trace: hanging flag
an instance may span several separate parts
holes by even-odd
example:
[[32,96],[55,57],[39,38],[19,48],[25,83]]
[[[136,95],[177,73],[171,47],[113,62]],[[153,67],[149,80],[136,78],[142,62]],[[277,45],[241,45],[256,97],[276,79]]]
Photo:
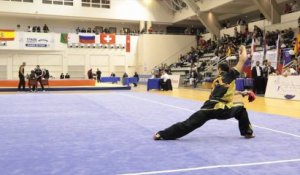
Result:
[[228,57],[231,56],[231,49],[229,45],[227,48],[226,56]]
[[130,52],[130,35],[126,35],[126,52]]
[[95,43],[95,34],[87,33],[79,33],[79,41],[80,43],[89,44]]
[[69,33],[68,35],[67,42],[68,40],[68,44],[78,44],[79,42],[79,38],[78,34],[74,33]]
[[15,38],[15,31],[13,30],[0,29],[0,41],[13,41]]
[[266,56],[267,48],[268,48],[266,34],[264,34],[263,45],[263,60],[267,59],[266,58]]
[[276,50],[277,64],[278,62],[277,67],[277,69],[280,73],[282,70],[281,55],[280,52],[280,35],[279,33],[276,43]]
[[300,52],[300,34],[297,34],[297,35],[294,48],[294,52],[295,54],[299,54]]
[[100,43],[103,44],[115,44],[115,34],[100,34]]
[[251,56],[252,56],[256,49],[255,46],[255,40],[253,36],[251,46]]
[[65,44],[68,43],[68,33],[61,33],[60,42]]

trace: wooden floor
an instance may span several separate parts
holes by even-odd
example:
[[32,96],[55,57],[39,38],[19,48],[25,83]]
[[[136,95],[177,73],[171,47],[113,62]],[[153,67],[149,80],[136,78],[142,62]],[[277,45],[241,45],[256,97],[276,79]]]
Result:
[[[238,97],[235,101],[243,101],[248,110],[250,110],[258,112],[264,112],[264,113],[281,115],[283,116],[296,118],[300,119],[300,101],[282,100],[278,99],[274,99],[261,97],[257,97],[255,101],[251,103],[248,102],[246,98]],[[171,96],[180,98],[193,100],[200,101],[204,101],[209,98],[208,97],[210,93],[208,90],[203,90],[188,88],[183,88],[175,89],[172,91],[163,91],[151,90],[147,92],[147,88],[143,85],[139,85],[137,88],[133,87],[132,86],[132,91],[143,92]],[[71,92],[45,92],[48,93],[82,93],[84,92],[82,91],[75,92],[73,91]],[[0,94],[15,94],[18,92],[1,92]],[[99,92],[93,92],[87,91],[83,93],[99,93]],[[100,94],[101,93],[105,93],[108,91],[100,91]]]
[[[235,101],[240,101],[244,102],[245,105],[248,110],[250,110],[258,112],[262,112],[270,114],[274,114],[291,117],[300,119],[300,101],[282,100],[278,99],[274,99],[262,97],[257,97],[255,101],[251,103],[247,102],[247,98],[242,98],[241,96],[237,96],[237,100],[236,98]],[[172,91],[162,91],[152,90],[148,92],[151,93],[171,96],[181,98],[194,100],[199,101],[204,101],[208,99],[210,92],[207,90],[203,90],[187,88],[178,88],[180,89],[175,89]],[[141,86],[135,90],[140,91],[146,91],[146,87],[145,86]]]

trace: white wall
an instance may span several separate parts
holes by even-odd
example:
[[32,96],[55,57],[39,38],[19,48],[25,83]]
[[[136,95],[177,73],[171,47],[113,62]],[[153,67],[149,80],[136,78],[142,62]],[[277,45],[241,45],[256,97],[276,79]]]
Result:
[[[7,65],[6,79],[18,79],[18,68],[21,63],[25,61],[27,65],[25,70],[28,74],[36,65],[40,65],[43,68],[47,68],[52,76],[58,78],[61,72],[65,73],[70,72],[69,67],[72,66],[79,66],[84,69],[79,73],[81,77],[87,78],[86,73],[91,67],[95,71],[97,67],[103,72],[103,76],[108,76],[111,72],[115,72],[119,77],[126,71],[129,75],[133,75],[134,71],[138,71],[140,73],[149,73],[153,67],[163,62],[168,64],[176,62],[178,59],[180,54],[184,54],[190,51],[190,47],[196,45],[195,36],[185,35],[170,35],[148,34],[137,36],[131,36],[131,48],[129,53],[122,49],[80,48],[67,48],[67,45],[60,43],[60,33],[50,33],[46,34],[42,33],[38,33],[16,32],[16,37],[14,41],[7,42],[7,46],[0,46],[0,65]],[[43,35],[49,35],[54,36],[54,40],[48,48],[30,48],[24,47],[24,39],[20,35],[32,37]],[[116,43],[123,38],[125,43],[125,35],[117,35]],[[75,76],[71,74],[71,78]]]
[[76,18],[84,20],[86,19],[91,20],[89,19],[104,20],[102,19],[111,20],[141,21],[150,21],[164,23],[171,23],[173,18],[172,14],[168,11],[156,1],[151,1],[151,3],[147,4],[140,0],[110,0],[111,4],[111,9],[81,7],[81,1],[78,0],[74,1],[74,6],[69,6],[42,4],[42,0],[35,0],[34,3],[25,3],[5,1],[0,1],[0,13],[11,14],[15,15],[19,14],[24,15],[28,15],[32,17],[56,17],[72,19]]
[[254,31],[254,27],[255,25],[262,29],[263,30],[266,28],[264,27],[271,25],[271,22],[265,19],[266,20],[261,20],[253,22],[248,23],[248,28],[250,32],[253,32]]
[[143,73],[150,73],[153,68],[161,63],[165,63],[169,64],[178,61],[180,54],[184,54],[190,51],[191,46],[196,47],[196,41],[195,36],[185,35],[161,35],[147,34],[145,35],[141,35],[139,39],[138,46],[139,50],[138,51],[138,65],[142,65],[140,68],[142,69]]
[[[222,29],[220,31],[220,36],[224,36],[224,34],[232,36],[234,36],[234,28],[236,27],[232,27],[228,28]],[[245,30],[245,26],[236,26],[238,32],[244,32]]]
[[139,30],[139,23],[137,22],[119,22],[97,21],[75,20],[60,19],[38,18],[13,17],[11,16],[0,16],[0,29],[17,29],[17,24],[21,25],[20,31],[27,31],[27,27],[30,26],[38,26],[43,27],[46,23],[52,33],[53,32],[59,33],[64,32],[69,33],[74,32],[77,27],[83,28],[84,26],[86,30],[89,27],[94,28],[94,26],[101,26],[105,28],[113,27],[117,27],[117,32],[124,28],[129,28],[135,30]]
[[285,14],[281,16],[281,23],[284,23],[292,21],[297,21],[300,16],[300,11],[296,12],[290,13],[289,14]]
[[[91,67],[95,71],[97,67],[103,72],[103,76],[108,76],[111,72],[115,72],[120,77],[125,71],[131,75],[136,71],[136,57],[138,36],[131,36],[130,42],[131,48],[129,53],[124,49],[85,48],[67,48],[67,44],[60,43],[60,33],[38,33],[16,32],[16,36],[14,41],[8,41],[6,46],[0,46],[0,65],[7,65],[7,70],[5,79],[18,79],[18,68],[24,60],[27,64],[25,74],[29,73],[37,65],[38,65],[49,70],[51,75],[57,78],[62,72],[65,73],[69,72],[69,66],[80,66],[84,68],[80,73],[80,77],[86,77],[86,73]],[[53,42],[50,42],[50,46],[45,48],[33,47],[24,47],[26,38],[30,37],[33,38],[47,38],[48,35],[53,37]],[[125,43],[125,35],[116,35],[116,43]],[[50,41],[52,37],[48,37]]]

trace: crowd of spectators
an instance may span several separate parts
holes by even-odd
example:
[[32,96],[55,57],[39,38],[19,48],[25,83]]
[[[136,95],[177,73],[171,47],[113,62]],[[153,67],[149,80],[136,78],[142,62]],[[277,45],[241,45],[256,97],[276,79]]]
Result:
[[286,3],[285,5],[284,12],[285,14],[295,12],[300,10],[299,6],[296,0],[293,1],[289,3]]
[[[45,23],[42,29],[40,26],[31,26],[33,27],[29,26],[27,28],[27,32],[35,32],[42,33],[40,32],[47,33],[50,31],[47,25]],[[20,27],[20,25],[17,25],[18,30]]]

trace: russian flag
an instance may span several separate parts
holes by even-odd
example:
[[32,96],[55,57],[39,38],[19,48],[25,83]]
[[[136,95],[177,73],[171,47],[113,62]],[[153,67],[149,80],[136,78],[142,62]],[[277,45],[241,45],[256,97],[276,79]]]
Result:
[[80,33],[79,36],[79,41],[80,43],[89,44],[95,43],[95,34],[84,33]]

